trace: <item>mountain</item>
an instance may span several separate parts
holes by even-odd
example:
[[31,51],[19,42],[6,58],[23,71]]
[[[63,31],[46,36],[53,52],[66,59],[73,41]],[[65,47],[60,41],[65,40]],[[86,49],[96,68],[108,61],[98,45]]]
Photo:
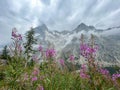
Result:
[[80,43],[80,35],[83,34],[85,35],[85,39],[87,40],[89,39],[91,34],[94,34],[95,38],[95,42],[99,47],[99,49],[97,55],[97,60],[104,63],[109,64],[113,64],[120,63],[120,27],[116,27],[105,29],[97,29],[93,26],[89,26],[83,23],[79,24],[74,30],[70,31],[60,31],[62,32],[56,31],[50,31],[45,24],[42,24],[42,25],[35,28],[34,27],[35,32],[35,36],[38,40],[38,44],[41,44],[44,48],[51,47],[56,49],[58,53],[58,57],[64,56],[65,58],[69,57],[70,54],[72,54],[76,56],[76,58],[80,58],[80,54],[79,56],[80,50],[79,51]]
[[87,26],[86,24],[82,23],[80,25],[79,24],[77,28],[74,28],[76,29],[72,31],[79,32],[83,30],[87,31],[92,30],[96,30],[94,26]]

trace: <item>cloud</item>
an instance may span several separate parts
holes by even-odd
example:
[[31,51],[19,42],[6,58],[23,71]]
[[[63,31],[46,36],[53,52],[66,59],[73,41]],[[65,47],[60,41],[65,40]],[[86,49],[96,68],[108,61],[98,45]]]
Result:
[[5,43],[9,40],[12,27],[17,27],[19,32],[21,33],[25,33],[31,26],[35,27],[41,24],[41,23],[45,23],[48,27],[49,29],[54,30],[71,30],[73,29],[82,22],[83,22],[89,25],[94,25],[98,28],[105,28],[113,26],[118,26],[120,22],[119,17],[120,19],[120,0],[114,1],[116,0],[0,0],[0,24],[0,29],[1,33],[0,34],[0,38],[4,38],[3,39],[0,43]]

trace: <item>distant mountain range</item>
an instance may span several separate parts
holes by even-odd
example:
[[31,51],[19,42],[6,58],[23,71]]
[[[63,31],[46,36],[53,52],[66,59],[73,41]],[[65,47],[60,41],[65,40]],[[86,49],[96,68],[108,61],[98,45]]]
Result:
[[89,26],[83,23],[79,24],[74,30],[69,31],[69,30],[59,32],[61,31],[59,31],[49,30],[45,24],[43,24],[35,28],[34,27],[35,33],[35,37],[37,38],[38,42],[38,44],[41,44],[44,48],[51,47],[56,49],[58,53],[58,57],[64,56],[65,58],[69,57],[70,54],[72,54],[76,56],[76,58],[78,58],[80,57],[79,53],[80,53],[79,49],[80,45],[80,38],[81,34],[84,34],[87,41],[89,39],[91,34],[94,34],[95,38],[95,43],[98,44],[99,48],[97,55],[97,60],[106,63],[120,63],[120,27],[114,27],[106,29],[97,29],[93,26]]

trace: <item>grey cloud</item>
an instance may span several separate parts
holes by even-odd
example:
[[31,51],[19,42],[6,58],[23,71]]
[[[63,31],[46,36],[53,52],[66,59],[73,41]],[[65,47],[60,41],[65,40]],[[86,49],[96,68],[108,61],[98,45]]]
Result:
[[[120,19],[120,0],[77,0],[0,0],[0,28],[1,26],[0,30],[2,33],[1,35],[0,33],[0,37],[4,38],[4,40],[2,41],[0,41],[0,45],[1,43],[5,43],[10,37],[11,28],[13,27],[17,27],[19,31],[19,32],[23,33],[27,30],[32,26],[36,26],[42,23],[44,23],[52,30],[71,30],[73,29],[82,22],[83,22],[89,25],[94,25],[99,28],[105,28],[113,26],[118,26],[120,22],[119,17]],[[6,35],[5,37],[3,34],[3,33]]]

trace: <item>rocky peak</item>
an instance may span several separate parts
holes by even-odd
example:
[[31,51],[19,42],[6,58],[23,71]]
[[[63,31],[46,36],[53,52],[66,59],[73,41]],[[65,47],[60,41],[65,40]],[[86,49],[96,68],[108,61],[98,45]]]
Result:
[[41,33],[42,31],[42,33],[46,31],[48,31],[48,29],[46,25],[44,24],[42,24],[34,29],[35,31],[35,33]]
[[95,30],[95,27],[93,26],[89,26],[83,23],[80,24],[80,26],[79,24],[75,30],[77,32],[84,30],[87,31],[91,30]]

